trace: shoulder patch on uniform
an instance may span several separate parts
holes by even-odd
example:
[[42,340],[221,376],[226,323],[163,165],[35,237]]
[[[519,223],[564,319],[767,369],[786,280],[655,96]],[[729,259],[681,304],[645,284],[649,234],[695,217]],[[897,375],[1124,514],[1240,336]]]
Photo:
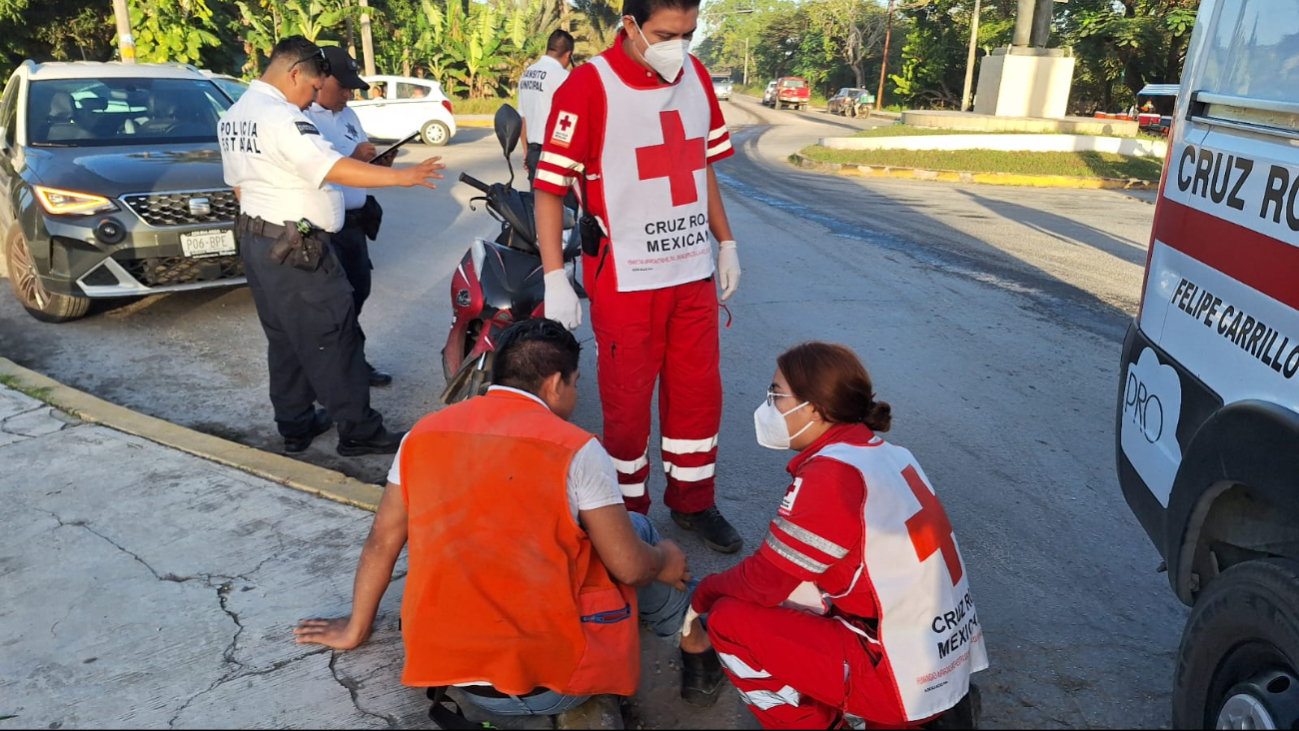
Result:
[[568,147],[572,140],[579,120],[578,115],[568,112],[561,111],[558,116],[552,135],[551,142],[559,146]]
[[295,124],[301,135],[319,135],[320,133],[316,127],[311,122],[305,121],[295,121]]
[[778,513],[783,516],[788,516],[792,511],[803,483],[803,478],[796,478],[788,490],[779,508]]

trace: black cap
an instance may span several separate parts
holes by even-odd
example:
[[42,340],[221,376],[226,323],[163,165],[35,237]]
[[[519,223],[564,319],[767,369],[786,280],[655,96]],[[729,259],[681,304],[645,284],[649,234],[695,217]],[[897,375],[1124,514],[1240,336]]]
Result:
[[356,90],[368,90],[371,86],[360,78],[358,64],[341,46],[324,46],[323,51],[330,64],[332,76],[336,78],[344,88]]

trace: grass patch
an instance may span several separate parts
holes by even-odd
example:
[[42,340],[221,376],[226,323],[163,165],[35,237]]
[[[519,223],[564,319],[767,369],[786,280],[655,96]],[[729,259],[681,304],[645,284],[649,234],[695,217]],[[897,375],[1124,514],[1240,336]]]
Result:
[[0,375],[0,384],[8,388],[26,395],[30,397],[48,404],[52,404],[51,398],[52,390],[50,387],[43,387],[35,388],[24,385],[21,380],[16,377],[7,375]]
[[1006,152],[980,149],[951,151],[867,150],[833,150],[819,146],[811,146],[801,151],[804,156],[821,162],[873,166],[976,172],[997,172],[1034,175],[1057,175],[1077,177],[1135,179],[1146,181],[1159,181],[1162,170],[1162,160],[1157,158],[1139,158],[1107,153],[1085,152]]
[[451,99],[454,115],[494,115],[501,106],[509,104],[517,109],[517,101],[513,99],[495,98],[485,99]]

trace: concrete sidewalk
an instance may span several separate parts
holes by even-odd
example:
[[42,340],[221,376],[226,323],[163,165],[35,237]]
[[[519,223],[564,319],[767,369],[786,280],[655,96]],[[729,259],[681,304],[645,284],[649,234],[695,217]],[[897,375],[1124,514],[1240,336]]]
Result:
[[[293,643],[292,628],[304,616],[338,616],[349,611],[354,566],[373,514],[330,501],[105,426],[87,423],[0,384],[0,491],[8,528],[0,538],[0,727],[291,728],[432,728],[423,691],[400,686],[403,652],[397,624],[405,567],[403,558],[369,644],[345,654]],[[728,687],[717,708],[701,713],[676,699],[675,665],[668,647],[645,641],[643,690],[623,708],[633,728],[752,727],[753,721]],[[489,719],[502,728],[551,728],[551,719]]]

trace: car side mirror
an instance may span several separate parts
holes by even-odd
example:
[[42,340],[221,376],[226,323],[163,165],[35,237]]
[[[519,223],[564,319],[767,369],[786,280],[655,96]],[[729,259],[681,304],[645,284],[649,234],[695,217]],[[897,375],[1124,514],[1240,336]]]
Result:
[[518,112],[511,105],[502,105],[498,110],[494,119],[495,133],[507,158],[514,152],[520,139],[522,128],[522,119]]

